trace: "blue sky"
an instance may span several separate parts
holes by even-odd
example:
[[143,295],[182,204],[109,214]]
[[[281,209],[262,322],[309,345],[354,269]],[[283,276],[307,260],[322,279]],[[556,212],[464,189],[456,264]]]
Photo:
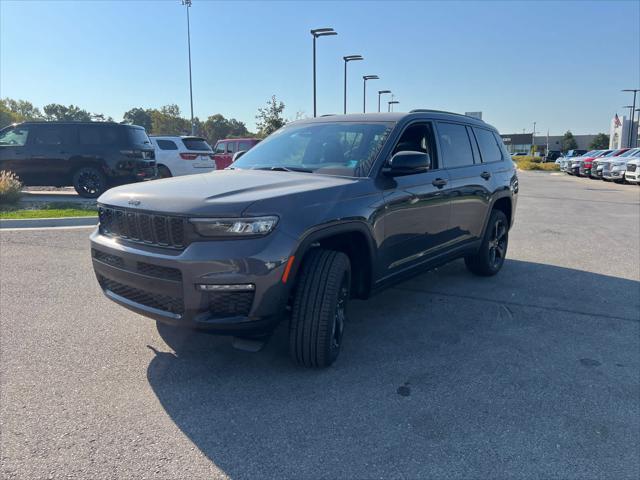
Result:
[[[368,82],[368,110],[377,109],[377,89],[391,89],[396,95],[402,111],[422,107],[457,111],[484,111],[484,119],[504,133],[531,131],[534,120],[540,133],[559,134],[569,129],[578,134],[608,131],[610,118],[632,102],[630,96],[619,92],[624,88],[640,88],[640,2],[427,2],[220,2],[193,0],[191,15],[194,105],[195,114],[202,119],[215,112],[242,120],[252,129],[256,110],[273,94],[286,103],[285,115],[292,119],[298,111],[312,115],[311,39],[309,28],[332,26],[340,35],[318,39],[318,113],[342,112],[343,54],[362,54],[366,60],[349,64],[349,112],[361,111],[362,104],[362,74],[378,74],[382,80]],[[26,99],[41,107],[47,103],[75,104],[93,112],[102,112],[120,120],[123,112],[132,107],[157,107],[170,103],[178,104],[186,117],[189,110],[185,7],[177,0],[155,1],[22,1],[0,0],[0,96]]]

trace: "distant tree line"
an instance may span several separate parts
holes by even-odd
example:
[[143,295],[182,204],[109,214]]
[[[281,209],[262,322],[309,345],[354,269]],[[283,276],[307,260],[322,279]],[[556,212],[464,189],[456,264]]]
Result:
[[[195,116],[194,121],[197,133],[213,145],[220,139],[238,137],[264,137],[286,124],[287,120],[282,116],[286,105],[281,101],[277,101],[275,94],[267,103],[266,107],[258,109],[256,117],[257,133],[250,132],[244,123],[234,118],[227,118],[219,113],[209,116],[204,122]],[[47,104],[41,110],[28,101],[5,98],[0,100],[0,128],[18,122],[37,120],[56,121],[113,121],[113,119],[100,113],[91,113],[75,105]],[[171,104],[158,108],[133,108],[123,113],[123,122],[142,126],[149,134],[172,135],[188,135],[191,131],[190,120],[182,117],[179,105]],[[302,116],[298,112],[297,117]]]

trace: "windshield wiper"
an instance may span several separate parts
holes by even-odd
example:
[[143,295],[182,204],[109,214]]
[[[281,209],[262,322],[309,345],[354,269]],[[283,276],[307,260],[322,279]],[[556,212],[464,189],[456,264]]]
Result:
[[257,167],[253,169],[258,170],[280,171],[293,172],[298,172],[311,173],[314,171],[313,170],[305,168],[297,167],[275,166],[269,166],[267,167]]

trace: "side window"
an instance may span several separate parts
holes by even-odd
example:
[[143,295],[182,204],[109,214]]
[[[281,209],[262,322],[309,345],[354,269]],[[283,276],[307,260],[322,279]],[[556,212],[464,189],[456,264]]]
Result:
[[507,149],[507,148],[502,139],[500,136],[494,133],[494,137],[501,151],[502,156],[502,160],[509,159],[511,158],[511,155]]
[[68,144],[68,133],[64,126],[52,124],[53,125],[40,125],[34,129],[33,144],[40,146],[59,146],[64,144]]
[[502,160],[502,154],[493,132],[485,129],[473,127],[473,131],[477,141],[483,163],[488,163]]
[[428,153],[431,159],[431,169],[438,169],[438,161],[436,151],[432,123],[426,122],[424,123],[416,123],[411,125],[405,129],[393,150],[392,155],[402,151],[414,151]]
[[0,133],[0,145],[17,146],[23,146],[26,144],[29,133],[29,127],[23,126],[18,126],[13,128],[9,128],[1,132]]
[[221,142],[220,142],[216,144],[215,149],[215,154],[224,154],[225,152],[225,143]]
[[252,142],[240,141],[238,147],[238,151],[246,151],[251,149],[254,145]]
[[234,153],[236,152],[236,148],[237,142],[228,142],[227,145],[227,153]]
[[176,144],[172,141],[168,140],[157,140],[158,147],[162,150],[178,150],[178,148]]
[[100,134],[99,127],[89,126],[83,125],[79,127],[78,131],[79,137],[79,143],[82,145],[100,145]]
[[444,168],[452,168],[464,166],[469,166],[474,164],[472,149],[470,140],[465,125],[439,122],[437,124],[438,136],[442,160]]

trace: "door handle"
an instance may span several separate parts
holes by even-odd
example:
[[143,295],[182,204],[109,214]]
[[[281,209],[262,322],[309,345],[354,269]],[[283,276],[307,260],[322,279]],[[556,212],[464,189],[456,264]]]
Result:
[[491,173],[486,171],[480,174],[481,177],[486,180],[489,180],[491,176]]
[[438,188],[442,188],[447,184],[447,180],[441,178],[437,178],[432,181],[432,185]]

